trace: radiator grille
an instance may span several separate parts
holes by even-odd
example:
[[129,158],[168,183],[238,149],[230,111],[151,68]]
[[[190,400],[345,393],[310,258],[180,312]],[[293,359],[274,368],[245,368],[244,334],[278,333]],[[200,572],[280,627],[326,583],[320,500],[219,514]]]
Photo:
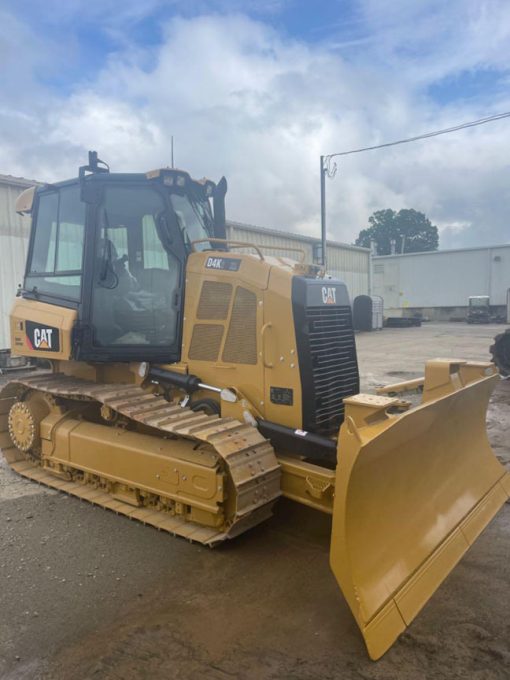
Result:
[[257,299],[255,293],[239,286],[236,291],[232,310],[231,319],[225,344],[222,357],[223,361],[228,363],[249,364],[257,364],[257,329],[256,325]]
[[223,325],[211,324],[195,324],[194,327],[188,355],[190,359],[208,361],[216,361],[218,357],[224,330]]
[[224,320],[227,318],[232,294],[232,285],[229,283],[210,281],[205,280],[203,283],[197,311],[197,318],[211,320]]
[[343,399],[359,392],[359,380],[354,335],[352,329],[352,318],[350,306],[314,306],[306,308],[305,312],[313,381],[315,409],[313,418],[314,422],[308,424],[309,429],[321,434],[329,435],[337,433],[344,416]]

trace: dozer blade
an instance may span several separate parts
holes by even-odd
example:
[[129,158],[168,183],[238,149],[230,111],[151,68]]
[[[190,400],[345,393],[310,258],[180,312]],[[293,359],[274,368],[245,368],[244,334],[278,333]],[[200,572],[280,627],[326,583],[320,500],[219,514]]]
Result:
[[510,495],[510,476],[493,454],[486,434],[485,417],[488,402],[498,376],[492,364],[472,364],[451,360],[436,360],[427,363],[422,404],[401,414],[386,413],[389,407],[399,405],[398,399],[369,395],[358,395],[346,400],[345,420],[340,430],[330,558],[332,569],[362,632],[371,658],[376,659],[383,655],[406,628]]

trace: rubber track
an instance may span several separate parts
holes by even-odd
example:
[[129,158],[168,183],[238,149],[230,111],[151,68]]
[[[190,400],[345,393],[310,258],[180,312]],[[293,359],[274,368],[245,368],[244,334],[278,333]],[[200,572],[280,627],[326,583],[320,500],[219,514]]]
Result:
[[[28,459],[14,447],[4,452],[7,461],[13,469],[21,475],[156,527],[207,545],[212,545],[240,534],[271,516],[273,503],[280,495],[280,468],[271,444],[253,427],[230,417],[224,418],[195,411],[167,401],[163,397],[150,393],[135,385],[103,384],[83,380],[57,373],[41,375],[10,382],[0,391],[0,397],[10,397],[29,388],[67,399],[93,401],[109,407],[115,413],[160,431],[162,437],[171,434],[210,444],[219,458],[223,461],[236,489],[236,503],[234,516],[227,518],[227,527],[219,531],[155,509],[133,506],[113,498],[102,490],[82,484],[62,480],[42,469],[38,463]],[[14,401],[8,398],[0,400],[5,403],[2,412],[6,414],[6,407]],[[0,427],[0,441],[8,425]]]

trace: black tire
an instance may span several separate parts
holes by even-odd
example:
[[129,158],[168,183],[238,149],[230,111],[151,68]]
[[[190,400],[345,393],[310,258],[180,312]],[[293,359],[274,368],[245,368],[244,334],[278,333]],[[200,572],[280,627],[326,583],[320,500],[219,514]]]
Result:
[[502,376],[510,376],[510,328],[503,333],[497,335],[494,340],[494,344],[490,348],[490,352],[493,360]]

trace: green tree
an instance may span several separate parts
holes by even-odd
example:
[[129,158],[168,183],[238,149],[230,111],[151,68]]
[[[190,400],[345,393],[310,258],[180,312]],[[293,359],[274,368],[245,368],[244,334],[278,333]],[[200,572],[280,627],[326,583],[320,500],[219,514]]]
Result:
[[375,211],[369,219],[369,227],[361,230],[355,244],[364,247],[370,247],[372,239],[376,244],[376,251],[378,255],[384,255],[391,254],[391,241],[395,239],[395,253],[403,253],[420,252],[437,250],[439,243],[438,230],[423,213],[410,209],[402,209],[397,212],[390,209]]

